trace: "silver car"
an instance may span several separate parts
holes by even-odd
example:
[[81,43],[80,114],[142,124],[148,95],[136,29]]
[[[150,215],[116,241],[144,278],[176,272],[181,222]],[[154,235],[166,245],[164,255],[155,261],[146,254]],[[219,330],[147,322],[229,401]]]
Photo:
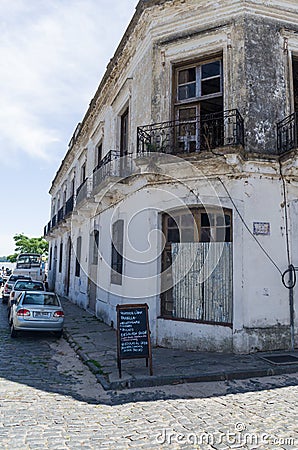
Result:
[[64,318],[64,312],[59,298],[57,294],[49,292],[26,291],[21,294],[16,303],[11,306],[10,319],[11,333],[11,337],[16,337],[19,331],[43,331],[54,332],[59,337],[61,337],[63,332]]
[[27,276],[19,275],[11,275],[8,279],[4,285],[4,288],[2,294],[2,303],[7,303],[11,292],[16,281],[20,279],[29,280],[31,280],[31,277]]
[[10,321],[10,311],[12,304],[16,303],[18,299],[22,292],[23,291],[44,291],[46,290],[44,285],[45,284],[40,281],[30,280],[28,280],[21,279],[16,281],[12,288],[8,302],[7,306],[8,318]]

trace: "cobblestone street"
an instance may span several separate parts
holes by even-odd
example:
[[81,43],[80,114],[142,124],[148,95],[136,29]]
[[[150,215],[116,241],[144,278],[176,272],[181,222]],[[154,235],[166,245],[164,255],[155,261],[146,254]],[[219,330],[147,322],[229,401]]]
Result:
[[88,369],[78,358],[73,350],[64,339],[59,340],[50,335],[34,334],[23,334],[14,340],[10,338],[6,317],[6,305],[0,305],[1,362],[0,383],[0,449],[99,449],[103,448],[120,449],[161,448],[220,449],[241,448],[254,449],[298,449],[297,422],[298,374],[230,382],[199,383],[112,392],[105,392]]

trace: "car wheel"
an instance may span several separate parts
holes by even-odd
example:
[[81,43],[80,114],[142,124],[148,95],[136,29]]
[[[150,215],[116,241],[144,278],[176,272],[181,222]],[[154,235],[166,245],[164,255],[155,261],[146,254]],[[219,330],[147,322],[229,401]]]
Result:
[[12,338],[16,338],[18,334],[17,329],[16,331],[12,322],[11,327],[11,333],[10,333]]
[[57,338],[61,338],[63,334],[63,330],[61,330],[56,332],[55,331],[55,335]]

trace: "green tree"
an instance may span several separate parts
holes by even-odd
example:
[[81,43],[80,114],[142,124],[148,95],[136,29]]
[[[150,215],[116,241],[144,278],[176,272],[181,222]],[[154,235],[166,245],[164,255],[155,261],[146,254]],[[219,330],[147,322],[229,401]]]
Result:
[[22,233],[20,234],[16,234],[13,238],[15,242],[15,253],[6,258],[11,262],[16,262],[17,256],[21,253],[37,253],[46,256],[48,253],[48,243],[43,237],[33,238],[29,238]]

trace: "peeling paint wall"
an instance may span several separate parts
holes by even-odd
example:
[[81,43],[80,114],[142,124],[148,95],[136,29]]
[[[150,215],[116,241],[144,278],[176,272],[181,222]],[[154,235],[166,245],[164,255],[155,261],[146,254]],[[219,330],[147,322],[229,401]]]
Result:
[[[101,141],[104,156],[111,150],[119,151],[121,114],[129,107],[129,153],[137,155],[137,127],[173,119],[173,74],[177,64],[202,61],[211,56],[222,55],[223,71],[223,101],[225,110],[237,108],[244,119],[246,145],[219,149],[222,155],[197,153],[166,164],[158,156],[148,161],[136,158],[134,162],[134,176],[124,181],[105,181],[100,189],[75,208],[74,214],[51,232],[48,238],[53,248],[62,242],[65,253],[69,236],[75,243],[78,236],[82,236],[82,272],[80,278],[74,276],[75,251],[71,261],[69,297],[85,309],[89,305],[88,275],[90,256],[89,248],[90,234],[96,225],[100,234],[100,257],[98,263],[99,286],[97,290],[96,315],[109,324],[116,323],[116,305],[121,302],[148,301],[153,343],[160,345],[191,349],[244,352],[290,348],[288,292],[281,283],[280,275],[264,253],[268,252],[282,272],[287,268],[285,217],[285,208],[278,160],[276,156],[276,123],[293,112],[291,66],[293,56],[298,56],[298,6],[296,1],[234,0],[230,1],[182,0],[164,1],[150,0],[139,4],[136,14],[112,60],[80,126],[76,130],[66,155],[55,177],[50,191],[53,198],[58,198],[66,185],[68,199],[72,180],[75,175],[75,190],[80,185],[80,167],[85,159],[91,182],[96,160],[96,147]],[[152,294],[152,286],[158,291],[161,262],[161,212],[178,207],[181,202],[187,206],[210,205],[231,209],[233,221],[233,328],[199,323],[177,322],[160,318],[160,296]],[[124,272],[128,277],[121,286],[111,285],[110,269],[111,257],[111,223],[121,218],[126,225],[132,216],[129,235],[123,243],[127,259],[124,264]],[[296,153],[283,158],[282,167],[287,180],[287,192],[289,197],[291,250],[295,264],[297,242],[298,162]],[[251,234],[254,222],[270,223],[270,234],[256,236],[264,251],[258,245]],[[64,295],[67,265],[65,260],[60,274],[57,270],[55,283],[57,292]],[[137,251],[150,253],[149,261],[138,260]],[[295,290],[295,309],[298,310],[297,294]],[[295,332],[297,337],[298,322],[295,318]],[[142,279],[143,272],[149,276],[147,280]]]
[[276,146],[276,123],[283,117],[286,94],[285,87],[285,59],[283,47],[284,43],[280,33],[280,24],[264,19],[254,19],[253,21],[251,16],[247,16],[243,24],[245,35],[245,51],[246,97],[245,99],[246,105],[244,110],[246,119],[245,126],[247,130],[247,138],[246,143],[249,151],[260,153],[273,153],[277,151]]

